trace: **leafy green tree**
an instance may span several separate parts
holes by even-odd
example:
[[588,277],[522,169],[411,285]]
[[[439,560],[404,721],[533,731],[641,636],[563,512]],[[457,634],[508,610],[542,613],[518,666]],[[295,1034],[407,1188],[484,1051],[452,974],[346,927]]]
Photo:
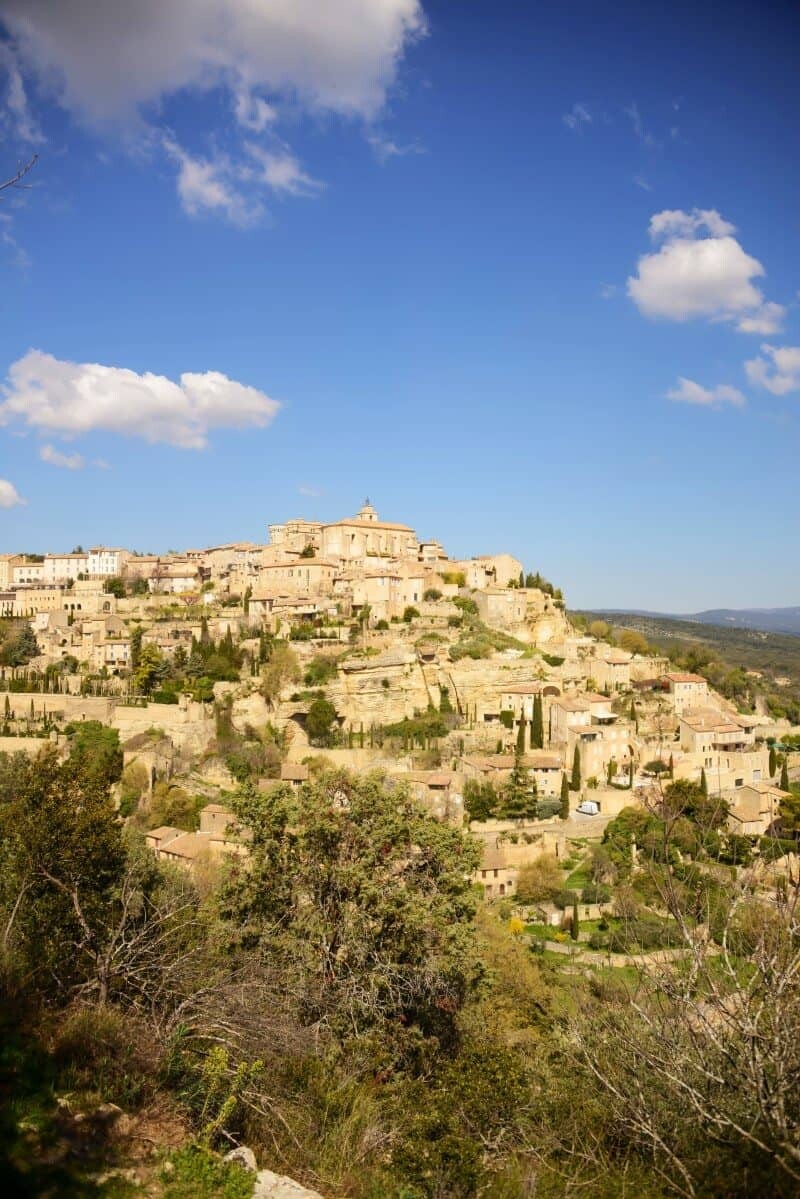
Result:
[[130,640],[131,646],[131,650],[130,659],[132,672],[135,672],[139,666],[141,657],[143,634],[143,627],[137,624],[132,631]]
[[516,895],[520,903],[536,903],[551,899],[562,888],[563,872],[554,854],[542,854],[536,861],[522,865],[518,872]]
[[142,646],[138,658],[138,664],[133,673],[133,681],[135,689],[139,694],[148,695],[162,682],[169,676],[170,670],[169,664],[164,658],[161,652],[155,644],[149,643]]
[[543,703],[541,695],[537,694],[534,699],[532,719],[532,723],[531,744],[533,748],[539,749],[543,748],[544,742],[543,707]]
[[723,828],[727,822],[730,806],[719,796],[710,796],[703,790],[702,786],[685,779],[672,781],[666,788],[664,794],[664,810],[672,817],[683,816],[699,826],[701,830],[707,833]]
[[509,778],[501,792],[498,814],[505,819],[522,819],[535,817],[537,813],[536,797],[537,791],[535,780],[530,777],[522,762],[522,755],[517,751]]
[[572,791],[580,791],[581,785],[581,758],[579,746],[576,744],[574,750],[571,775],[570,786]]
[[296,796],[284,788],[267,795],[244,789],[233,802],[237,816],[252,833],[250,860],[235,866],[222,900],[231,941],[258,946],[264,960],[287,972],[308,1024],[322,1024],[356,1036],[373,1027],[390,1025],[394,1035],[435,1035],[445,1042],[453,1037],[457,1014],[476,980],[470,923],[476,901],[469,879],[480,858],[472,840],[430,816],[410,796],[406,788],[377,776],[359,777],[331,771]]
[[123,767],[123,757],[118,730],[105,725],[95,719],[68,725],[66,731],[70,740],[70,760],[98,788],[107,792],[109,787],[121,778]]
[[563,820],[568,820],[570,815],[570,787],[568,778],[565,771],[561,777],[561,789],[560,794],[561,806],[560,815]]
[[463,795],[465,810],[470,820],[482,822],[490,819],[495,815],[498,805],[498,795],[492,783],[487,780],[467,779],[464,784]]
[[18,767],[14,794],[0,801],[0,838],[4,847],[0,891],[6,951],[12,950],[31,978],[38,980],[39,990],[61,999],[86,982],[98,949],[104,939],[115,908],[118,885],[125,863],[120,824],[112,808],[102,771],[87,771],[85,759],[74,754],[61,765],[54,750],[49,749]]
[[301,674],[298,660],[293,650],[284,642],[271,642],[268,652],[268,658],[261,668],[261,680],[260,687],[261,693],[268,703],[274,704],[287,684],[299,681]]
[[310,705],[306,720],[306,729],[311,745],[322,746],[330,744],[332,734],[337,722],[337,713],[334,705],[325,698],[317,698]]
[[15,622],[5,627],[4,634],[0,643],[0,665],[14,667],[25,666],[40,653],[36,637],[30,625],[26,622]]
[[114,576],[109,578],[105,581],[103,589],[105,593],[112,595],[119,599],[124,598],[126,593],[124,580],[118,576]]

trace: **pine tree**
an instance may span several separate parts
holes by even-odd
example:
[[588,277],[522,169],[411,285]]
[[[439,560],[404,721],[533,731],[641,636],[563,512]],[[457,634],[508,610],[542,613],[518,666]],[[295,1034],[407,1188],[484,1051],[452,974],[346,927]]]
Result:
[[543,705],[541,695],[536,695],[534,699],[531,740],[532,747],[539,749],[543,748],[544,741],[543,718]]
[[704,767],[701,770],[700,784],[700,788],[702,793],[704,797],[708,798],[708,788],[707,779]]
[[522,763],[522,756],[518,751],[515,755],[514,766],[501,798],[501,817],[508,819],[522,819],[536,816],[536,785],[529,777]]
[[777,771],[777,757],[774,745],[769,748],[769,774],[770,778],[774,778]]
[[581,785],[581,758],[579,746],[576,744],[574,751],[571,776],[570,786],[573,791],[580,791]]
[[562,820],[568,820],[570,815],[570,800],[569,791],[570,793],[569,781],[566,773],[562,773],[561,786],[561,806],[560,815]]
[[790,790],[790,785],[788,771],[788,766],[786,756],[784,756],[779,783],[780,789],[787,792]]
[[570,936],[573,941],[578,941],[579,927],[578,904],[577,897],[573,901],[572,916],[570,928]]

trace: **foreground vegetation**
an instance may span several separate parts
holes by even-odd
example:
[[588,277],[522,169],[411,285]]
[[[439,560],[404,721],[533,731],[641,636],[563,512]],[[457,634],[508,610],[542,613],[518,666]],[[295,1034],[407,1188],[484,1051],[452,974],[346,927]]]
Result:
[[102,760],[78,739],[63,765],[51,753],[0,759],[0,926],[2,957],[2,1076],[6,1191],[25,1194],[123,1196],[137,1193],[136,1179],[163,1196],[246,1195],[250,1180],[219,1157],[232,1143],[250,1144],[263,1164],[296,1177],[327,1195],[362,1199],[468,1199],[472,1196],[795,1196],[800,1184],[800,963],[795,882],[722,862],[716,814],[696,795],[674,793],[659,812],[631,814],[609,826],[606,841],[570,878],[572,886],[626,885],[668,923],[686,952],[676,964],[640,971],[579,968],[532,951],[509,912],[484,907],[467,880],[476,863],[476,847],[460,832],[434,821],[398,786],[377,777],[324,774],[297,794],[281,787],[265,795],[244,784],[234,800],[237,818],[249,834],[250,855],[191,875],[163,867],[146,852],[134,827],[121,823],[107,796],[120,763]]

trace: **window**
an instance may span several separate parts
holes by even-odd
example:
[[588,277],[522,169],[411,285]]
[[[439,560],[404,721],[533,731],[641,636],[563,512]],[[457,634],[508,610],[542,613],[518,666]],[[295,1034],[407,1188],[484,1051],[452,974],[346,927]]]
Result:
[[735,778],[735,787],[742,787],[744,783],[744,779],[741,777],[737,778]]

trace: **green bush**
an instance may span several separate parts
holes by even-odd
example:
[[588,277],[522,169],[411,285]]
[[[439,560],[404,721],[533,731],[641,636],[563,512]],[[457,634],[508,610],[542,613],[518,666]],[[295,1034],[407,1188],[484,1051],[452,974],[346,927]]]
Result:
[[606,903],[610,901],[611,897],[611,889],[607,885],[596,883],[589,883],[581,890],[581,898],[584,903]]
[[252,1194],[254,1182],[253,1175],[236,1163],[226,1163],[220,1157],[204,1147],[194,1145],[179,1150],[168,1159],[170,1168],[162,1170],[161,1178],[163,1199],[248,1199]]

